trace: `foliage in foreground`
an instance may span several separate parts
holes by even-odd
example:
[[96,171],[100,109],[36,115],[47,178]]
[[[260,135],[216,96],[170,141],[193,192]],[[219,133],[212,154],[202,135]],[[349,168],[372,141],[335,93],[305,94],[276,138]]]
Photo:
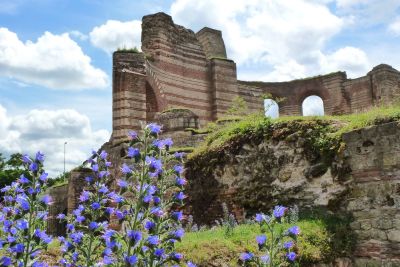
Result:
[[[186,181],[183,176],[182,153],[171,154],[168,152],[173,143],[171,139],[157,139],[162,126],[150,124],[144,130],[142,138],[134,132],[129,133],[131,141],[128,150],[126,162],[122,165],[120,178],[115,191],[111,186],[113,182],[109,169],[113,164],[107,160],[108,155],[104,150],[100,153],[94,152],[89,161],[92,173],[85,177],[86,185],[79,198],[79,206],[70,214],[59,214],[58,218],[66,222],[67,236],[60,238],[62,257],[58,264],[67,267],[111,266],[116,267],[139,266],[176,266],[176,264],[184,264],[183,254],[175,252],[175,244],[185,235],[181,223],[184,214],[179,210],[185,198],[184,189]],[[0,266],[39,267],[48,266],[48,263],[39,261],[42,252],[53,239],[45,233],[44,229],[46,224],[47,208],[51,201],[49,196],[39,197],[47,186],[47,174],[43,169],[44,155],[38,151],[35,160],[23,155],[22,160],[28,174],[20,177],[17,181],[1,190],[4,194],[0,218],[0,242],[3,246],[4,253],[0,259]],[[115,230],[109,225],[114,220],[123,228],[119,231]],[[187,267],[195,266],[192,262],[187,262]]]

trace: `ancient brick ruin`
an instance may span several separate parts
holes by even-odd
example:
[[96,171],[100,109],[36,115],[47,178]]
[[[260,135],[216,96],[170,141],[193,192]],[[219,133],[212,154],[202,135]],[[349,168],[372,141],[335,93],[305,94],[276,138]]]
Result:
[[240,95],[246,102],[251,113],[264,110],[263,94],[269,93],[273,98],[284,98],[283,102],[279,103],[280,115],[302,115],[301,106],[304,99],[312,94],[322,98],[326,115],[344,114],[358,112],[383,103],[389,103],[400,95],[400,72],[388,65],[383,64],[375,67],[365,76],[355,79],[347,79],[346,72],[339,72],[303,79],[285,82],[249,82],[237,80],[236,64],[233,60],[228,59],[221,31],[205,27],[197,33],[175,24],[170,16],[163,12],[143,17],[142,28],[142,53],[137,53],[118,51],[113,54],[113,129],[112,140],[117,141],[124,138],[129,129],[140,129],[140,122],[150,122],[156,120],[156,114],[172,108],[188,108],[198,117],[198,125],[202,126],[223,116],[232,104],[234,98]]
[[[201,135],[191,135],[186,128],[199,128],[224,116],[238,95],[246,101],[249,112],[264,111],[264,96],[267,92],[274,98],[284,98],[279,104],[280,115],[302,115],[301,106],[304,99],[312,94],[323,98],[325,115],[346,114],[359,112],[376,105],[391,103],[400,97],[400,72],[388,65],[382,64],[375,67],[364,76],[356,79],[348,79],[345,72],[337,72],[325,75],[285,82],[253,82],[237,80],[236,63],[228,59],[221,31],[205,27],[197,33],[175,24],[169,15],[161,13],[143,17],[142,30],[142,52],[118,51],[113,54],[113,131],[109,142],[102,147],[110,153],[114,162],[121,162],[126,146],[126,135],[129,130],[140,130],[143,124],[156,121],[164,125],[164,134],[173,136],[177,147],[194,146],[203,139]],[[353,171],[349,175],[354,176],[351,184],[338,183],[327,170],[295,196],[310,202],[325,205],[332,198],[339,196],[350,190],[349,198],[345,204],[348,211],[353,213],[356,220],[352,227],[362,238],[356,252],[362,259],[372,258],[400,259],[400,237],[399,198],[393,196],[399,192],[399,145],[399,126],[393,122],[390,126],[350,133],[344,136],[347,146],[346,152],[351,154],[347,160]],[[247,166],[233,166],[238,162],[232,164],[213,176],[214,184],[194,179],[191,193],[199,198],[190,200],[196,205],[203,199],[207,200],[203,210],[196,212],[204,215],[205,210],[210,212],[210,217],[200,219],[208,222],[214,218],[216,205],[220,207],[221,198],[228,198],[238,189],[224,183],[235,175],[228,170]],[[63,226],[58,224],[54,217],[57,213],[73,210],[82,187],[85,171],[76,170],[71,173],[69,184],[54,188],[50,192],[56,204],[51,209],[48,229],[51,234],[62,234]],[[277,178],[282,183],[287,181],[295,168],[302,172],[311,166],[304,157],[298,144],[266,144],[267,153],[286,154],[301,159],[295,165],[283,164],[280,168],[286,168]],[[237,217],[242,216],[240,204],[232,202],[230,207],[237,207]],[[254,161],[249,160],[249,165],[260,157],[254,155]],[[310,181],[300,176],[299,182]],[[384,156],[385,149],[391,153]],[[364,145],[367,139],[373,142]],[[217,193],[209,188],[219,189]],[[381,222],[380,217],[386,218]],[[288,150],[277,151],[284,148]]]

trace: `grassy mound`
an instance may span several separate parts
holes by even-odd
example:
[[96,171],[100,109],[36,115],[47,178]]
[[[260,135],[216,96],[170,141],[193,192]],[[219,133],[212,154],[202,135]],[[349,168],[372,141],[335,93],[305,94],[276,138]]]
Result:
[[[190,158],[195,158],[209,152],[216,152],[227,148],[226,145],[232,142],[259,137],[267,138],[276,137],[277,132],[285,131],[289,134],[288,130],[294,132],[298,130],[303,130],[301,125],[315,129],[320,129],[320,135],[315,138],[314,143],[321,148],[334,149],[339,149],[338,143],[341,139],[342,134],[352,130],[386,122],[395,121],[400,119],[400,105],[394,105],[385,107],[375,107],[366,112],[347,115],[333,116],[316,116],[318,117],[291,116],[274,119],[267,118],[262,114],[252,114],[239,120],[234,120],[219,127],[213,129],[202,144],[196,148],[190,156]],[[303,132],[307,133],[307,129]],[[284,135],[285,138],[289,135]]]
[[[261,233],[260,228],[257,224],[245,224],[235,227],[231,235],[227,235],[224,227],[219,227],[209,230],[186,233],[181,243],[177,244],[177,251],[184,253],[185,257],[202,266],[220,266],[224,263],[230,266],[236,266],[240,253],[247,251],[251,251],[257,255],[258,253],[255,237]],[[298,239],[297,251],[299,255],[299,260],[302,265],[306,266],[312,263],[331,262],[334,258],[347,256],[351,254],[354,237],[348,232],[348,219],[326,216],[324,218],[310,217],[307,219],[302,219],[296,223],[301,229],[301,234]],[[291,225],[285,224],[281,226],[286,229]]]

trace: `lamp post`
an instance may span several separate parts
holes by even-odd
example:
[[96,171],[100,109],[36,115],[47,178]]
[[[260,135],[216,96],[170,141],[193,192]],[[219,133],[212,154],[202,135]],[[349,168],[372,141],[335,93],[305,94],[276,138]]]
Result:
[[67,142],[65,140],[64,145],[64,170],[63,174],[65,177],[65,160],[66,150],[66,146]]

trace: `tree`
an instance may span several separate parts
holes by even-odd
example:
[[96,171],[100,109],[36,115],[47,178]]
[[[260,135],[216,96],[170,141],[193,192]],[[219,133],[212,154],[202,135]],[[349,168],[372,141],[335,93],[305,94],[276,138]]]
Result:
[[22,157],[23,156],[19,153],[11,154],[8,160],[0,153],[0,188],[2,188],[7,185],[9,185],[16,180],[23,174],[29,175],[27,173],[23,166]]

